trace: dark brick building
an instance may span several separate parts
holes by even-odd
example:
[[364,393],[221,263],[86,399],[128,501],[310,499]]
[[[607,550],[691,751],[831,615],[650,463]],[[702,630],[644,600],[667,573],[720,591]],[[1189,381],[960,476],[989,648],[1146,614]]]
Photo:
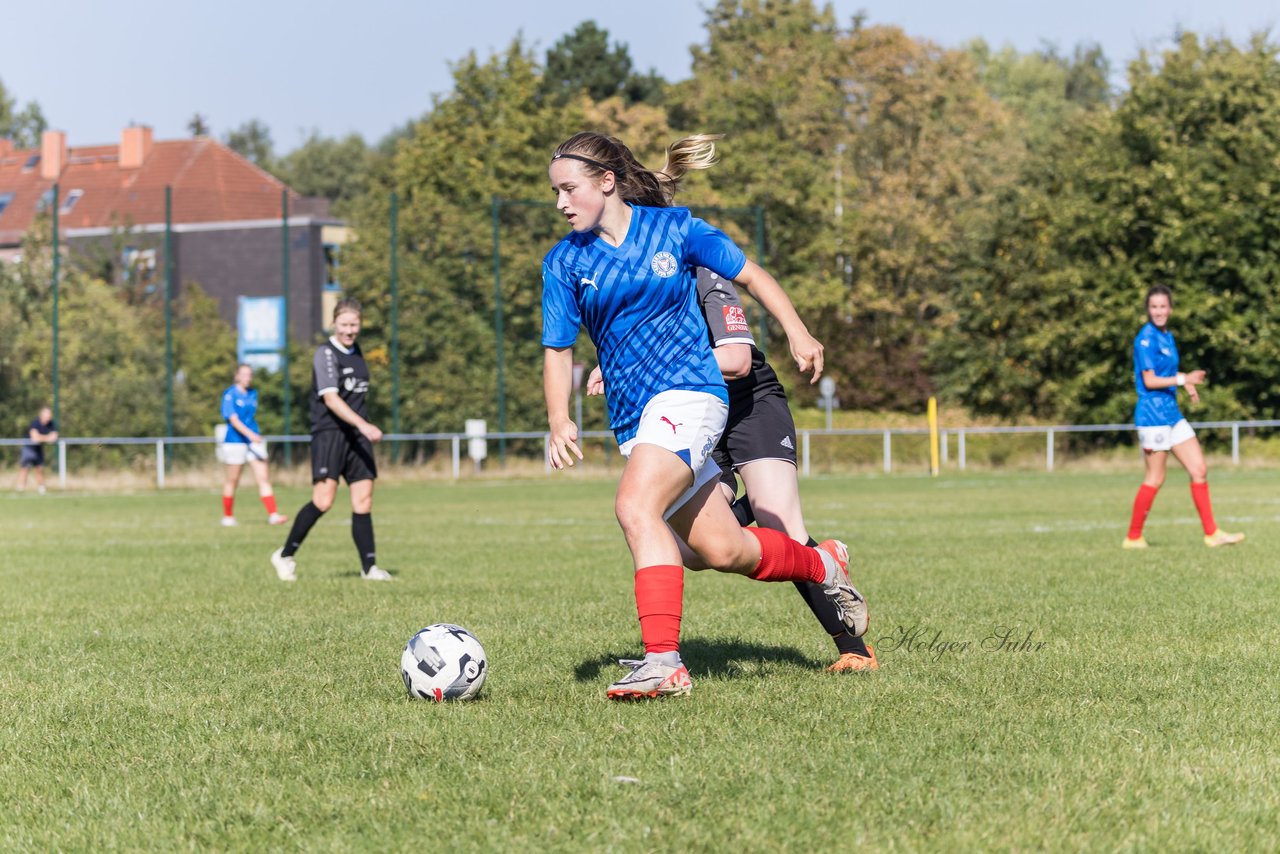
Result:
[[282,295],[284,242],[283,197],[288,198],[289,303],[290,335],[295,341],[310,342],[327,324],[323,306],[334,298],[330,259],[335,245],[345,240],[346,229],[329,216],[325,201],[301,198],[277,179],[214,139],[204,138],[154,142],[150,127],[132,127],[124,129],[119,145],[68,148],[62,131],[45,132],[40,150],[14,150],[10,142],[0,139],[0,261],[20,253],[22,237],[40,212],[48,210],[57,183],[60,232],[68,253],[97,273],[130,286],[149,288],[163,285],[165,186],[170,188],[175,293],[193,281],[218,300],[223,318],[236,327],[238,297]]

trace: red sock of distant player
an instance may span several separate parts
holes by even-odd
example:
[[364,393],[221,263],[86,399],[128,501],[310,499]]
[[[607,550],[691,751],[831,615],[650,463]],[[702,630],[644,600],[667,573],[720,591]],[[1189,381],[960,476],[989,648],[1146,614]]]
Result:
[[782,532],[764,528],[745,528],[747,532],[758,539],[761,549],[761,559],[749,577],[763,581],[807,581],[820,584],[826,580],[825,566],[817,550],[798,543]]
[[224,516],[229,517],[233,515],[234,496],[230,497],[224,496],[222,500]]
[[1135,540],[1141,537],[1146,517],[1149,513],[1159,488],[1144,483],[1140,487],[1135,498],[1128,535],[1128,539]]
[[655,565],[638,569],[635,574],[634,588],[645,653],[663,653],[678,651],[681,616],[684,573],[683,567],[675,565]]
[[264,496],[261,496],[261,500],[268,514],[273,514],[277,513],[277,505],[274,495],[268,495]]
[[1207,482],[1191,483],[1190,488],[1193,500],[1200,517],[1204,533],[1207,537],[1217,532],[1217,526],[1213,515]]

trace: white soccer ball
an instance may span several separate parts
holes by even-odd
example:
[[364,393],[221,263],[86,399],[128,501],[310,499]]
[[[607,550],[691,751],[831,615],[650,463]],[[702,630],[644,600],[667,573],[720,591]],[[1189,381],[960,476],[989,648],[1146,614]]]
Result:
[[436,701],[472,699],[480,692],[487,674],[487,658],[484,650],[477,638],[467,630],[456,625],[442,623],[429,626],[420,630],[408,642],[401,656],[401,674],[410,699],[424,699]]

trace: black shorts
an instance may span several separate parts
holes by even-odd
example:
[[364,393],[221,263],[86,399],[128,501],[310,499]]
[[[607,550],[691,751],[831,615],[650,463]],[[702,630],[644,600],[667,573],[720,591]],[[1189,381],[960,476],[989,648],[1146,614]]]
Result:
[[737,486],[734,470],[749,463],[769,459],[782,460],[797,465],[796,431],[785,393],[779,389],[759,393],[745,400],[731,403],[725,430],[712,456],[722,471],[722,481],[736,490]]
[[24,468],[35,467],[43,467],[45,463],[44,450],[42,447],[34,446],[22,446],[20,456],[20,467]]
[[311,455],[313,483],[328,479],[337,480],[340,476],[350,484],[358,481],[376,479],[377,471],[371,442],[362,435],[339,430],[324,430],[313,434],[311,442]]

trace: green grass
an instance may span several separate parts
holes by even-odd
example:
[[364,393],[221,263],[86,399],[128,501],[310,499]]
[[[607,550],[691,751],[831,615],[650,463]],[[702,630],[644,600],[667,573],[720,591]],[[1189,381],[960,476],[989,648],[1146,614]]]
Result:
[[[1220,521],[1250,536],[1238,549],[1204,549],[1184,479],[1174,474],[1153,509],[1146,553],[1119,550],[1138,474],[828,478],[803,483],[811,530],[850,538],[883,669],[841,678],[823,673],[832,651],[792,588],[705,573],[687,577],[683,649],[696,685],[691,698],[638,705],[607,704],[602,689],[620,672],[611,660],[639,652],[627,552],[612,517],[612,483],[568,478],[379,487],[375,514],[381,564],[399,576],[390,586],[359,582],[345,511],[327,515],[300,553],[298,584],[277,583],[265,558],[284,533],[261,522],[251,488],[241,489],[239,529],[218,528],[215,493],[1,496],[0,641],[0,848],[12,850],[195,849],[761,851],[835,849],[1274,849],[1280,802],[1280,721],[1276,693],[1280,472],[1216,472],[1212,481]],[[441,620],[470,627],[486,645],[492,670],[480,701],[442,706],[405,700],[398,672],[399,651],[416,628]],[[994,651],[981,646],[1001,625],[1042,648]],[[304,493],[287,489],[280,503],[292,513]],[[891,639],[921,629],[912,649]]]

